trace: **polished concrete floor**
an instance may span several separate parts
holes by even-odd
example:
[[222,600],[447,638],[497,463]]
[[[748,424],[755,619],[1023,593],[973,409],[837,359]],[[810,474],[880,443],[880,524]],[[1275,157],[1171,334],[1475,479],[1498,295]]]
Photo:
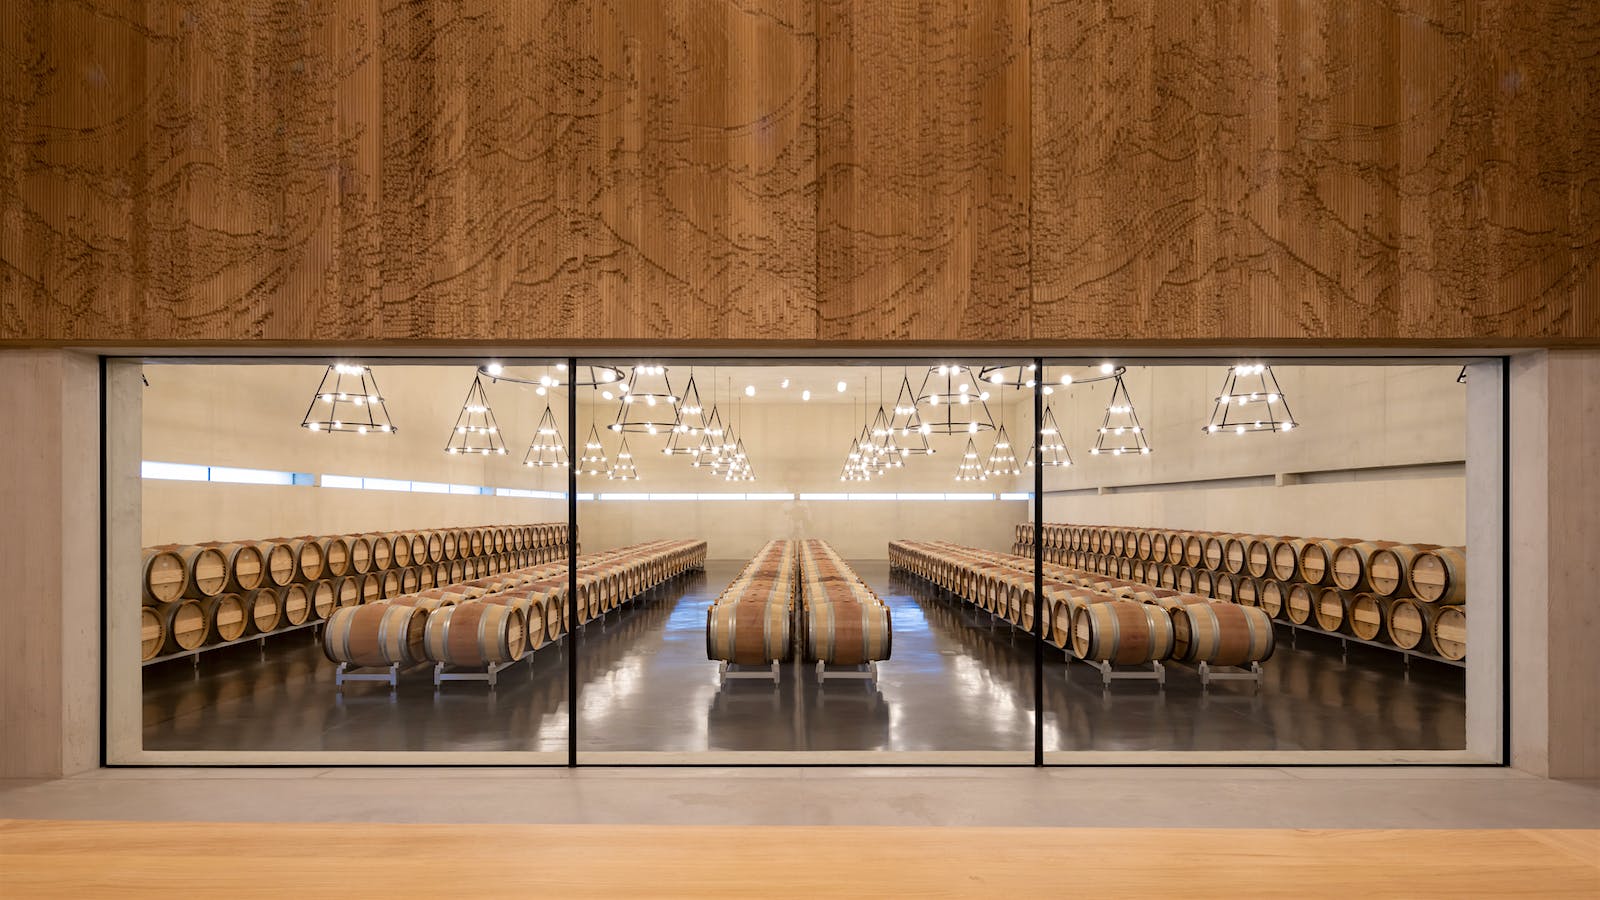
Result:
[[[716,665],[705,658],[705,610],[742,563],[713,561],[706,572],[676,580],[580,633],[578,731],[581,751],[840,750],[1033,751],[1033,650],[1029,639],[916,580],[891,576],[884,562],[857,562],[858,571],[891,605],[895,630],[893,659],[881,665],[877,682],[828,679],[820,685],[808,667],[785,666],[781,681],[719,681]],[[333,668],[309,633],[283,636],[259,653],[247,646],[205,655],[197,670],[185,662],[165,663],[145,671],[144,745],[147,750],[566,750],[567,643],[552,644],[502,675],[497,691],[475,683],[447,684],[438,692],[420,669],[392,693],[380,685],[351,685],[342,696],[333,689]],[[1406,668],[1394,654],[1356,647],[1343,659],[1336,641],[1302,636],[1294,648],[1285,634],[1260,686],[1233,681],[1202,690],[1192,670],[1173,666],[1164,691],[1151,682],[1117,682],[1104,691],[1096,673],[1047,650],[1043,701],[1045,750],[1331,750],[1460,749],[1464,744],[1465,705],[1462,670],[1425,663]]]

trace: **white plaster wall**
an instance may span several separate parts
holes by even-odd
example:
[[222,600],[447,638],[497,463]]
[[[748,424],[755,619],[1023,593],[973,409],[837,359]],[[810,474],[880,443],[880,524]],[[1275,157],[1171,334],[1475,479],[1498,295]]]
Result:
[[[393,435],[316,434],[299,426],[326,367],[319,365],[149,365],[144,369],[151,386],[143,391],[143,458],[158,461],[556,491],[565,490],[565,471],[523,468],[521,460],[547,401],[528,387],[502,382],[485,386],[508,447],[506,456],[469,457],[446,455],[444,448],[476,369],[466,366],[383,366],[374,370],[396,431]],[[151,544],[232,538],[564,520],[567,508],[560,500],[331,489],[312,486],[247,485],[146,479],[143,483],[143,543]],[[553,396],[553,413],[564,423],[565,400]]]
[[[1456,382],[1459,366],[1338,366],[1277,366],[1274,371],[1299,425],[1290,433],[1233,435],[1203,433],[1225,374],[1224,366],[1132,368],[1124,380],[1153,450],[1148,456],[1091,456],[1088,452],[1110,396],[1110,383],[1082,385],[1052,395],[1051,404],[1075,465],[1046,471],[1045,520],[1252,532],[1366,537],[1448,544],[1465,543],[1465,388]],[[1196,485],[1191,482],[1235,478],[1270,480],[1266,486]],[[1117,489],[1146,485],[1172,487],[1121,492]]]

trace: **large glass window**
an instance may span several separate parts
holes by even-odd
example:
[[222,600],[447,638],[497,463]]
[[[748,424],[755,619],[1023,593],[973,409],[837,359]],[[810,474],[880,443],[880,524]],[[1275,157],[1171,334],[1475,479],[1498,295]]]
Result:
[[1502,743],[1503,374],[1499,361],[955,357],[910,359],[546,358],[505,354],[472,359],[109,360],[107,369],[107,735],[111,763],[1020,763],[1497,761]]

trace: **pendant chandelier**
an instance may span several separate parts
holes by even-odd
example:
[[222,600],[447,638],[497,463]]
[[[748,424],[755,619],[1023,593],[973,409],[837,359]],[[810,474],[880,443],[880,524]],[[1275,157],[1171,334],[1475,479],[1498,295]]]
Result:
[[990,395],[976,379],[970,367],[962,365],[941,365],[929,368],[918,394],[917,405],[920,410],[923,433],[944,435],[961,434],[973,434],[996,429],[987,405]]
[[984,481],[987,477],[973,438],[969,439],[957,469],[955,480],[961,482]]
[[722,440],[725,430],[719,411],[714,403],[711,414],[706,417],[699,444],[695,448],[691,465],[697,468],[712,467],[722,455]]
[[928,436],[932,428],[923,423],[917,408],[917,395],[910,385],[908,374],[903,372],[902,384],[898,392],[889,426],[896,434],[898,447],[903,457],[914,455],[931,455],[936,451],[929,445]]
[[872,450],[879,463],[880,474],[890,469],[903,468],[905,453],[896,438],[896,433],[892,425],[892,417],[888,412],[883,401],[882,369],[879,369],[879,394],[880,404],[870,424],[870,435]]
[[616,420],[610,427],[612,431],[621,433],[670,434],[679,424],[678,406],[680,398],[673,390],[665,367],[657,365],[640,365],[633,368],[627,380],[618,388],[621,398]]
[[607,473],[608,480],[633,481],[639,478],[626,437],[624,437],[620,444],[615,461]]
[[[1040,464],[1049,467],[1062,467],[1071,466],[1072,462],[1068,449],[1062,440],[1052,409],[1046,408],[1039,430],[1038,457]],[[1027,457],[1026,465],[1030,467],[1035,465],[1036,453],[1031,448]]]
[[691,368],[690,378],[684,389],[682,400],[678,407],[679,419],[662,451],[665,456],[680,455],[692,456],[697,455],[699,448],[699,440],[705,429],[706,421],[694,375]]
[[1208,434],[1230,432],[1234,434],[1288,432],[1297,425],[1270,366],[1256,363],[1229,368],[1209,421],[1202,431]]
[[724,477],[726,481],[754,481],[753,468],[749,461],[742,438],[738,438],[729,462],[728,469]]
[[370,367],[340,363],[328,366],[302,422],[302,427],[313,432],[366,434],[371,433],[391,434],[397,431],[389,418],[384,401]]
[[445,448],[446,452],[453,455],[467,454],[492,455],[504,455],[506,451],[497,423],[486,396],[481,376],[475,374],[474,378]]
[[979,382],[988,385],[1022,389],[1035,387],[1038,382],[1035,364],[1030,363],[1025,365],[987,366],[980,369],[977,377]]
[[1004,425],[1002,424],[997,431],[994,445],[987,460],[986,475],[992,477],[1017,476],[1022,473]]
[[1121,456],[1127,454],[1146,455],[1151,451],[1121,375],[1115,375],[1111,397],[1094,445],[1090,449],[1091,455],[1106,455]]
[[583,455],[580,459],[580,464],[577,475],[595,477],[607,474],[609,470],[609,461],[605,453],[601,437],[598,433],[597,426],[592,424],[590,433],[585,442]]
[[528,467],[549,468],[565,468],[568,464],[568,457],[564,441],[559,432],[551,407],[547,405],[537,424],[536,433],[525,454],[524,465]]

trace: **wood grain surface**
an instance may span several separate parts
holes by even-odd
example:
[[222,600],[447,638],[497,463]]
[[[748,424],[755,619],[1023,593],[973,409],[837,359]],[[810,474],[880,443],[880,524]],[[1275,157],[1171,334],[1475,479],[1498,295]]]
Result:
[[16,0],[0,10],[0,343],[723,341],[1443,341],[1596,342],[1600,334],[1600,5],[1586,0],[1352,0],[1348,3],[1164,0],[592,0],[238,0]]
[[[218,897],[339,896],[424,897],[452,896],[651,897],[994,897],[1006,896],[1347,898],[1356,896],[1593,898],[1600,890],[1600,831],[1103,829],[882,827],[712,827],[535,825],[255,824],[41,821],[0,821],[0,893],[9,898],[170,897],[175,880],[192,884],[196,892]],[[226,847],[228,852],[181,852],[205,847]]]

